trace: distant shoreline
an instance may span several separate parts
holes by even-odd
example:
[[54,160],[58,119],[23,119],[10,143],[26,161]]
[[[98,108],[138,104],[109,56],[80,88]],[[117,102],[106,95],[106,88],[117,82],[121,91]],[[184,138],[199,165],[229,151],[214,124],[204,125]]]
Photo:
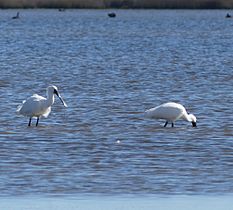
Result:
[[107,8],[91,7],[0,7],[0,10],[20,9],[25,10],[30,9],[34,10],[32,9],[58,9],[58,10],[62,9],[63,11],[71,9],[78,9],[83,10],[87,9],[94,10],[104,10],[104,9],[108,10],[113,9],[120,10],[233,10],[233,6],[232,8],[185,8],[181,7],[173,8],[168,7],[168,8],[163,7],[161,8],[152,8],[154,7],[148,8],[150,7],[142,8],[144,7],[136,8],[117,8],[111,7]]
[[233,0],[194,0],[190,1],[184,0],[26,0],[22,1],[14,0],[0,0],[0,9],[26,9],[41,8],[56,9],[60,8],[71,9],[233,9]]

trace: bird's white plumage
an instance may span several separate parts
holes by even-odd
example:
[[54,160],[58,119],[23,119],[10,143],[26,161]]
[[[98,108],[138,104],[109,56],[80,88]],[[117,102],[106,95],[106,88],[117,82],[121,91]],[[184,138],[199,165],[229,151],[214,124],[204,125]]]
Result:
[[161,119],[165,119],[169,121],[174,121],[180,117],[183,113],[185,110],[183,106],[179,104],[171,102],[169,102],[156,107],[150,109],[145,112],[146,116],[146,117],[150,118]]
[[196,118],[194,115],[190,114],[187,113],[186,110],[183,105],[176,103],[172,102],[168,102],[156,107],[146,110],[145,115],[147,118],[156,119],[164,119],[168,122],[174,123],[176,120],[183,119],[185,120],[193,123],[193,127],[195,123],[196,125]]
[[[30,125],[32,116],[33,117],[37,117],[39,121],[39,117],[43,116],[44,117],[48,117],[48,116],[51,111],[51,107],[54,102],[54,94],[56,94],[60,99],[65,107],[67,107],[66,103],[64,101],[61,97],[56,86],[49,86],[47,89],[47,98],[41,96],[36,94],[34,94],[30,97],[23,101],[21,105],[19,105],[17,109],[17,113],[28,117],[30,118],[29,125]],[[37,123],[38,125],[38,120]]]
[[42,116],[47,118],[51,110],[51,106],[48,107],[47,103],[46,102],[47,99],[39,95],[35,94],[33,95],[22,102],[22,104],[18,106],[17,111],[17,113],[28,117],[38,117]]

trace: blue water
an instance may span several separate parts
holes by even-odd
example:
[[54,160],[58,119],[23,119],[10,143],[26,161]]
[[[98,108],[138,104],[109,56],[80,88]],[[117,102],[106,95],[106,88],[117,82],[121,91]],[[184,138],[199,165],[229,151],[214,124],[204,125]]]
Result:
[[171,209],[176,210],[184,209],[189,210],[204,210],[208,209],[215,210],[232,210],[232,196],[207,197],[191,196],[175,196],[167,198],[161,197],[154,198],[148,197],[138,197],[134,198],[128,197],[119,199],[115,197],[110,197],[106,197],[88,198],[81,198],[76,199],[72,198],[48,198],[40,199],[36,198],[24,199],[15,198],[1,199],[0,206],[1,209],[18,210],[43,210],[50,209],[63,210],[67,209],[72,210],[101,210],[106,209],[117,210],[121,209],[122,210],[148,210],[152,209],[171,210]]
[[[226,10],[116,10],[117,18],[108,18],[106,10],[67,10],[63,12],[43,10],[20,10],[20,19],[12,20],[17,10],[0,10],[0,99],[0,196],[10,198],[20,196],[95,196],[159,196],[192,195],[215,196],[233,193],[233,117],[232,112],[233,62],[232,58],[233,28],[233,21],[225,18]],[[40,119],[39,127],[35,127],[35,119],[32,127],[27,127],[28,118],[16,115],[16,108],[26,98],[35,93],[45,96],[48,84],[55,84],[69,107],[65,109],[57,98],[48,119]],[[143,111],[168,101],[174,101],[182,104],[197,117],[197,128],[193,128],[189,122],[177,121],[174,128],[163,128],[164,121],[160,120],[155,121],[144,119]]]

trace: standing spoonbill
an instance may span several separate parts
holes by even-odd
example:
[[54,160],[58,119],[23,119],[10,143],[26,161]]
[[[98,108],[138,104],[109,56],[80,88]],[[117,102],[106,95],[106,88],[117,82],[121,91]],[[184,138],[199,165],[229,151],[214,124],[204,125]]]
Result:
[[23,101],[21,105],[19,105],[17,109],[17,113],[25,116],[29,117],[29,121],[28,126],[32,125],[31,124],[31,119],[34,117],[38,118],[37,119],[36,126],[37,126],[39,122],[39,118],[42,116],[44,117],[48,117],[48,116],[51,111],[51,107],[54,102],[54,94],[56,94],[66,108],[67,106],[65,102],[60,95],[56,86],[55,86],[52,85],[47,88],[47,98],[45,98],[39,95],[35,94]]
[[186,110],[183,105],[176,103],[172,102],[168,102],[156,107],[150,109],[145,111],[145,115],[147,118],[156,119],[165,119],[166,121],[165,125],[163,126],[166,127],[169,121],[170,122],[172,123],[172,127],[174,127],[174,122],[177,120],[182,119],[192,123],[192,127],[196,127],[196,117],[192,114],[188,114]]

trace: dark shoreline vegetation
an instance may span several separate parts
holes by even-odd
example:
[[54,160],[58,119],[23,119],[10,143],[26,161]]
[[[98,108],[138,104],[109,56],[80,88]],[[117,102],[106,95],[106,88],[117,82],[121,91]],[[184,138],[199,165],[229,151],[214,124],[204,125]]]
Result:
[[233,0],[0,0],[0,9],[19,8],[80,8],[105,9],[109,8],[136,9],[233,9]]

